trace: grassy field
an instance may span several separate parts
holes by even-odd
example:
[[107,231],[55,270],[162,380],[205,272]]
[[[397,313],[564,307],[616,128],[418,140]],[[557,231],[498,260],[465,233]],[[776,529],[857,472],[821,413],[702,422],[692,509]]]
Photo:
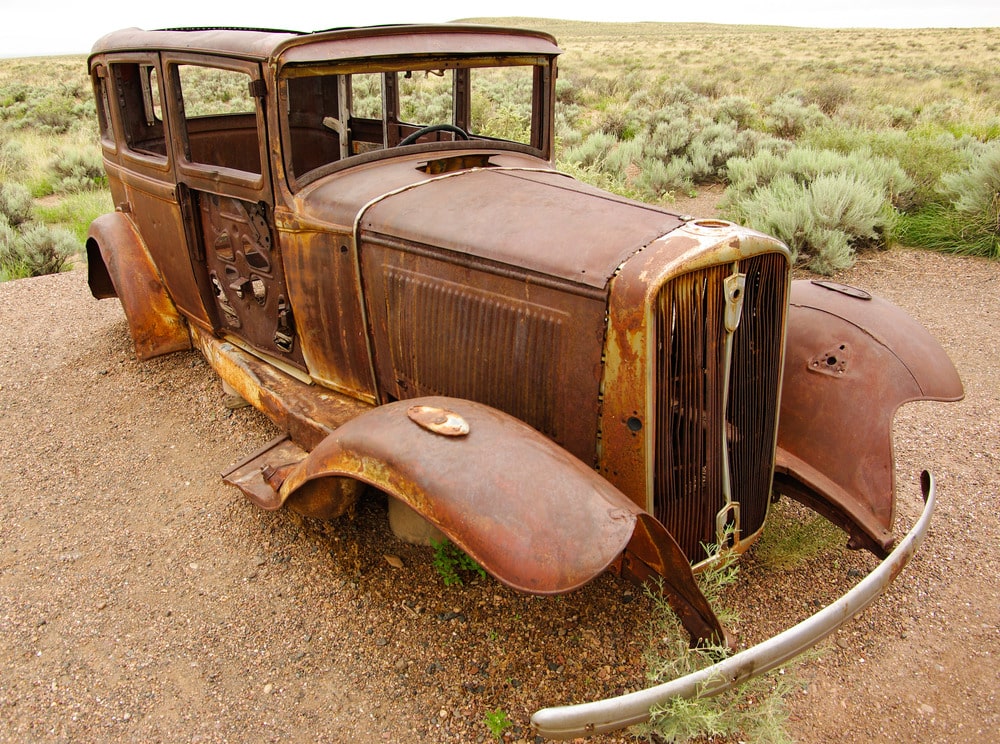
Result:
[[[628,23],[618,24],[516,18],[472,20],[541,29],[555,35],[565,52],[561,59],[557,132],[559,166],[586,180],[644,201],[667,203],[678,193],[692,193],[708,182],[727,185],[723,208],[729,217],[783,238],[810,268],[830,274],[850,264],[856,251],[881,248],[897,240],[938,249],[1000,257],[1000,75],[1000,38],[995,29],[840,30],[698,24]],[[111,208],[100,170],[94,109],[84,56],[0,60],[0,214],[0,279],[32,273],[29,266],[11,261],[9,248],[34,228],[35,254],[43,256],[67,250],[69,235],[79,243],[91,218]],[[32,199],[25,217],[25,193]]]

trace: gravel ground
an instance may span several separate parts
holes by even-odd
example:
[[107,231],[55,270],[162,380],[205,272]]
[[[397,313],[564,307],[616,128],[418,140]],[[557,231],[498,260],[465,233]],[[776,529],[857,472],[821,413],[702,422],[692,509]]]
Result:
[[[471,742],[492,740],[483,718],[488,711],[503,710],[515,724],[508,740],[528,739],[527,718],[537,707],[612,694],[641,685],[651,607],[643,593],[608,575],[566,597],[543,599],[517,595],[491,580],[475,579],[463,587],[445,587],[434,571],[429,550],[401,544],[387,531],[384,500],[367,497],[353,516],[326,524],[257,510],[217,474],[276,434],[271,424],[251,409],[227,410],[220,385],[205,362],[192,351],[142,363],[135,360],[119,303],[90,299],[83,271],[0,284],[0,645],[0,741],[310,741]],[[939,507],[924,548],[882,599],[823,645],[818,656],[800,665],[789,730],[798,741],[986,741],[1000,728],[998,668],[1000,609],[1000,522],[995,511],[1000,482],[1000,390],[995,380],[1000,332],[1000,265],[983,261],[898,250],[865,259],[842,279],[884,295],[911,311],[941,339],[961,370],[968,396],[962,404],[915,404],[902,409],[896,424],[900,535],[919,510],[918,472],[928,466],[938,478]],[[768,570],[750,552],[732,596],[743,620],[736,630],[750,644],[795,622],[846,591],[875,561],[837,548],[789,571]],[[602,743],[631,741],[622,734],[598,738]]]

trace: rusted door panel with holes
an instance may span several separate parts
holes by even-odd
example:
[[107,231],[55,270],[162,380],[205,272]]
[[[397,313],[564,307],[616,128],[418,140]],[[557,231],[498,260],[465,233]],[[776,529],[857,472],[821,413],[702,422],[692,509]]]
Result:
[[893,542],[891,530],[894,513],[894,461],[891,436],[892,419],[899,405],[914,400],[956,401],[964,396],[963,386],[947,354],[925,328],[895,305],[857,289],[830,282],[796,281],[792,287],[776,464],[777,490],[806,502],[850,532],[853,547],[865,547],[884,557]]
[[194,191],[199,211],[202,243],[208,275],[212,286],[222,331],[238,336],[257,349],[305,369],[300,345],[296,341],[294,317],[285,282],[281,252],[273,233],[269,206],[227,196]]

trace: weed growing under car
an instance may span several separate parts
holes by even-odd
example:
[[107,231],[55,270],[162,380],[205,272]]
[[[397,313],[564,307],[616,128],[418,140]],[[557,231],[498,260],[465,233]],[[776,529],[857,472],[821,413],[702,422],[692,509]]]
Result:
[[[782,744],[791,741],[785,729],[787,717],[785,699],[795,688],[795,681],[786,667],[752,679],[715,697],[674,698],[651,709],[649,722],[638,727],[639,733],[657,744],[685,742],[697,737],[732,736],[741,735],[758,744]],[[646,651],[647,681],[651,684],[660,684],[713,665],[731,654],[724,645],[702,645],[691,647],[687,636],[661,592],[654,588],[646,588],[654,606],[649,644]],[[737,619],[721,598],[724,589],[735,582],[738,570],[735,555],[729,553],[716,565],[698,576],[699,586],[728,627]]]
[[433,553],[433,565],[446,586],[460,585],[464,584],[463,574],[472,574],[485,577],[485,570],[473,559],[448,540],[432,541]]

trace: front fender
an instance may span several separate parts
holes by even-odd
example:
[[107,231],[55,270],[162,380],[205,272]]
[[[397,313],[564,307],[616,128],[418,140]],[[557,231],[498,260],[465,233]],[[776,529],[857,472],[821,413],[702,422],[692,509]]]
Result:
[[694,639],[724,638],[724,631],[698,588],[684,554],[662,526],[591,468],[518,419],[484,405],[461,399],[431,397],[397,402],[375,408],[342,425],[321,442],[307,457],[287,471],[277,490],[281,502],[301,511],[300,494],[320,513],[337,513],[339,505],[317,504],[317,493],[341,494],[339,490],[313,487],[327,479],[355,479],[376,487],[407,504],[447,536],[501,582],[517,590],[537,594],[563,593],[577,588],[604,571],[624,553],[623,571],[642,580],[655,573],[663,576],[665,593]]
[[947,353],[922,325],[895,305],[857,289],[826,281],[797,281],[792,283],[786,354],[775,466],[775,489],[809,505],[851,534],[851,547],[866,548],[883,558],[894,543],[890,528],[894,517],[894,462],[891,435],[892,420],[899,405],[914,400],[957,401],[964,396],[963,386]]
[[117,296],[121,301],[129,326],[138,358],[144,360],[160,355],[191,348],[191,339],[187,326],[168,294],[141,237],[130,218],[120,211],[100,216],[91,223],[86,244],[88,257],[88,280],[93,296],[99,299]]

